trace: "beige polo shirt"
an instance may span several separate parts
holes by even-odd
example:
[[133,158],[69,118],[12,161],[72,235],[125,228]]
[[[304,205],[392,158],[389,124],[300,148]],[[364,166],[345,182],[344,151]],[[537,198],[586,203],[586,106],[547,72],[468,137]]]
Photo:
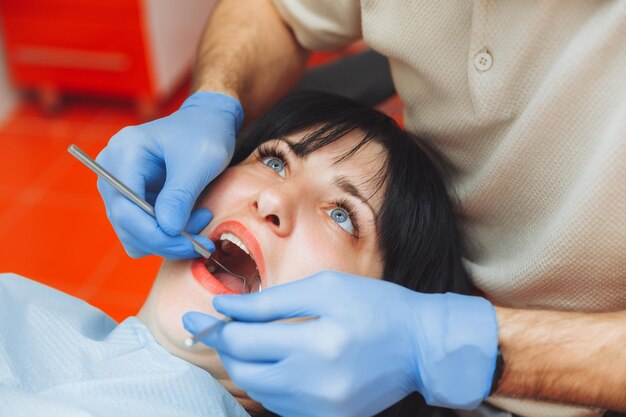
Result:
[[[428,140],[449,158],[459,174],[450,180],[463,206],[463,223],[472,246],[465,257],[474,282],[496,304],[513,307],[587,311],[626,310],[626,1],[579,0],[434,1],[368,0],[275,0],[275,4],[301,44],[311,50],[333,50],[362,37],[371,48],[389,57],[394,82],[405,107],[405,127]],[[600,411],[491,398],[493,403],[526,417],[599,416]]]

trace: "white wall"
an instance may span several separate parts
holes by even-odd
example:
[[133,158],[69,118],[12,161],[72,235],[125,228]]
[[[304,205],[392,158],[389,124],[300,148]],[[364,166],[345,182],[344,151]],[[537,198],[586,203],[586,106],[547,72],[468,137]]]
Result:
[[218,0],[143,0],[144,16],[147,27],[147,41],[154,72],[154,82],[159,95],[169,95],[182,79],[189,74],[194,63],[199,42],[207,19]]
[[2,28],[0,25],[0,124],[4,121],[16,104],[16,95],[12,87],[11,87],[7,72],[4,52],[4,48],[2,34]]

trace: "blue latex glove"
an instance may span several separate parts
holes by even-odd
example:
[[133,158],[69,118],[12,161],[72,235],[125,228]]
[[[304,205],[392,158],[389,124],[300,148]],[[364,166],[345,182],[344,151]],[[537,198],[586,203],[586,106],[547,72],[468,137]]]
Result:
[[106,206],[107,215],[130,257],[138,257],[155,254],[172,259],[197,257],[192,244],[179,233],[184,229],[211,251],[215,250],[214,244],[206,237],[197,235],[213,217],[207,209],[199,209],[191,213],[195,201],[206,185],[225,169],[233,155],[236,134],[243,121],[243,113],[240,103],[230,96],[208,92],[199,92],[190,96],[183,104],[179,110],[168,116],[145,124],[124,128],[114,136],[98,157],[97,161],[139,195],[155,207],[157,221],[149,216],[101,179],[97,185]]
[[[261,293],[239,296],[221,296],[215,298],[213,304],[217,311],[241,321],[226,324],[201,341],[216,349],[234,383],[248,392],[249,396],[279,415],[363,416],[375,414],[418,390],[429,404],[453,408],[473,409],[489,395],[497,351],[497,322],[493,305],[483,298],[453,294],[421,294],[388,282],[327,271],[299,281],[266,289]],[[191,312],[182,317],[185,328],[195,334],[218,319],[201,313]],[[258,323],[293,317],[319,317],[310,321]]]

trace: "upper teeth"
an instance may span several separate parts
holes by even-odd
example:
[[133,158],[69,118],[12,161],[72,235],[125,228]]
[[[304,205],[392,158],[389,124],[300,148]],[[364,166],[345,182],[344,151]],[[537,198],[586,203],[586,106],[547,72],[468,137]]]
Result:
[[220,236],[220,240],[224,241],[225,240],[233,243],[243,250],[245,253],[251,256],[249,251],[240,239],[234,235],[229,233],[224,233]]

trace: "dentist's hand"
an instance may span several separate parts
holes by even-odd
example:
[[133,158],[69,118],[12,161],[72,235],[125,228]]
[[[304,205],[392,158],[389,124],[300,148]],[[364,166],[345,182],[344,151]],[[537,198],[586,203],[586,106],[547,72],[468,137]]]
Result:
[[[309,278],[264,290],[260,293],[241,296],[221,296],[214,299],[213,305],[220,313],[233,317],[237,322],[228,323],[201,341],[216,349],[234,383],[248,392],[249,396],[279,415],[363,416],[376,414],[415,391],[419,391],[429,404],[453,408],[473,409],[489,395],[497,351],[497,322],[493,306],[483,298],[451,294],[421,294],[388,282],[333,272],[321,272]],[[193,334],[217,320],[211,316],[193,312],[185,314],[183,321],[186,329]],[[261,323],[294,317],[317,317],[309,321]]]
[[[118,132],[99,155],[97,161],[139,195],[155,207],[156,221],[102,180],[98,180],[98,187],[106,206],[107,214],[127,253],[133,257],[155,254],[171,259],[190,258],[196,257],[192,244],[179,233],[184,229],[191,234],[198,234],[211,219],[212,215],[208,210],[200,209],[190,213],[198,195],[228,164],[234,152],[236,134],[243,121],[243,113],[240,103],[230,96],[208,92],[199,92],[190,96],[183,104],[179,110],[168,116],[142,125],[127,127]],[[214,244],[206,237],[195,236],[198,241],[210,250],[214,250]]]

